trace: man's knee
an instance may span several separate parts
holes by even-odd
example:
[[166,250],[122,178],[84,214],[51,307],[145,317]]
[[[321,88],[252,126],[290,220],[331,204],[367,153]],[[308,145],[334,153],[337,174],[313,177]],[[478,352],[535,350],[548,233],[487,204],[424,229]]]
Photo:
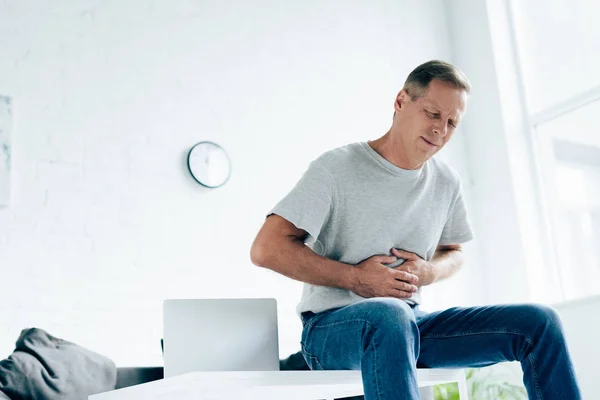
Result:
[[562,335],[562,326],[560,318],[557,312],[551,307],[539,304],[525,304],[525,305],[516,306],[520,309],[518,310],[519,318],[525,321],[532,326],[532,329],[537,330],[542,330],[546,332],[550,332]]

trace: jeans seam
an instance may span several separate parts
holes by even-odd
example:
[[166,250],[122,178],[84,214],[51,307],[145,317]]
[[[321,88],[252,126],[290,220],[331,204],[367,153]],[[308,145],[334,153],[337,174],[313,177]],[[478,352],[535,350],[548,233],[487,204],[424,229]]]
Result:
[[[373,333],[373,344],[375,363],[375,385],[376,387],[377,399],[381,399],[381,385],[380,378],[381,380],[381,375],[378,369],[377,368],[379,365],[378,356],[378,352],[377,350],[378,346],[376,341],[376,337]],[[369,321],[364,320],[365,323],[366,321],[368,331],[371,332],[372,330],[371,323],[370,325]],[[361,363],[361,370],[362,368],[362,361]]]
[[516,335],[521,336],[526,340],[527,344],[533,347],[533,342],[530,337],[522,332],[514,330],[505,330],[500,330],[478,331],[466,331],[457,333],[449,334],[431,334],[421,337],[422,339],[437,338],[450,338],[455,337],[476,335],[483,334],[512,334]]
[[536,370],[535,365],[536,365],[536,361],[535,357],[532,352],[532,354],[530,354],[528,358],[532,368],[533,381],[534,383],[536,392],[538,399],[543,400],[543,399],[540,388],[538,382]]
[[310,359],[312,359],[317,366],[322,370],[325,370],[321,363],[317,357],[310,354],[310,353],[306,353],[308,354]]
[[338,325],[350,323],[355,322],[361,322],[365,323],[370,326],[370,324],[368,320],[354,318],[346,321],[340,321],[318,326],[314,325],[311,325],[311,328],[315,329],[319,328],[329,328]]
[[311,359],[318,365],[318,367],[324,370],[324,369],[318,358],[306,350],[306,346],[302,345],[302,351]]

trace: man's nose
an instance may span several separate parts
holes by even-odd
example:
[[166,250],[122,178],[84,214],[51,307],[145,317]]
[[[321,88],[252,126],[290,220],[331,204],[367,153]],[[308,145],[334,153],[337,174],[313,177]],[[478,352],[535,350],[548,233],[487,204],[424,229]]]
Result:
[[442,122],[443,123],[437,123],[433,128],[433,133],[438,136],[445,137],[447,134],[447,129],[446,125]]

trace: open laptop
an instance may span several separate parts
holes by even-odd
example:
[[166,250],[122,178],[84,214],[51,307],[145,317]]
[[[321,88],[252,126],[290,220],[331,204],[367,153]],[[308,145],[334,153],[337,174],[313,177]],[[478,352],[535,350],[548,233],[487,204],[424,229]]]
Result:
[[277,307],[275,299],[254,299],[188,299],[164,300],[163,307],[164,360],[164,377],[170,377],[196,371],[279,371],[279,360],[277,318]]

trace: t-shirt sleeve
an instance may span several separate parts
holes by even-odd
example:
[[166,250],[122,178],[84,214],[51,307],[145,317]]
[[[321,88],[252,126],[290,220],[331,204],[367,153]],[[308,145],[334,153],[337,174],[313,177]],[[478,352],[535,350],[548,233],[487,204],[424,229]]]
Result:
[[444,227],[442,233],[439,243],[441,245],[458,244],[468,242],[474,237],[472,228],[468,218],[467,212],[461,187],[459,183],[459,186],[454,201],[449,210],[448,217]]
[[277,214],[295,225],[297,228],[305,230],[311,237],[312,241],[316,241],[323,227],[330,217],[333,204],[334,188],[332,176],[319,162],[313,161],[307,170],[292,190],[272,209],[268,215]]

